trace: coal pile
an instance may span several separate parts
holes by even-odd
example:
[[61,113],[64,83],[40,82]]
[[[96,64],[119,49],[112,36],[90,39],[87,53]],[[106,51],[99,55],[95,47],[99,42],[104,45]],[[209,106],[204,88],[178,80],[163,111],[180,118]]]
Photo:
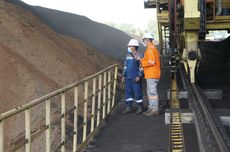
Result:
[[[45,23],[58,33],[80,39],[91,45],[95,48],[103,53],[108,56],[118,60],[123,61],[127,51],[127,43],[132,37],[128,35],[128,34],[124,32],[114,28],[91,20],[87,17],[60,11],[36,6],[31,6],[24,3],[18,0],[9,0],[13,3],[25,8],[29,10],[41,19]],[[139,49],[144,50],[143,45]]]
[[229,37],[225,39],[226,40],[215,42],[203,42],[199,44],[199,47],[201,51],[201,55],[202,57],[199,68],[197,72],[197,78],[199,83],[204,85],[212,85],[222,84],[229,85],[230,83],[230,78],[229,80],[230,74],[230,37]]

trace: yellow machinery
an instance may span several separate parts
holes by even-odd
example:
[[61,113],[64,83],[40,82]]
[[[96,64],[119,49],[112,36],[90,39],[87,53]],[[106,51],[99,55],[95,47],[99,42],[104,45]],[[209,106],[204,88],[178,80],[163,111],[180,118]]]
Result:
[[195,71],[199,63],[201,57],[200,52],[198,46],[198,42],[204,40],[206,35],[209,30],[230,30],[230,0],[144,0],[144,4],[145,8],[156,8],[157,10],[159,37],[162,53],[164,55],[166,55],[168,50],[172,58],[176,58],[183,62],[187,73],[189,75],[191,83],[195,83]]

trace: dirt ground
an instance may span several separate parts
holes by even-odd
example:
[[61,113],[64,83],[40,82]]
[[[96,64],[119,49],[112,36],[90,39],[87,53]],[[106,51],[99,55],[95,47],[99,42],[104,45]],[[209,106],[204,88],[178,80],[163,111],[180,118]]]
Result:
[[[76,81],[88,75],[90,75],[116,62],[111,59],[99,53],[94,48],[80,40],[71,38],[57,34],[47,26],[43,24],[40,20],[29,12],[25,10],[0,0],[0,20],[1,18],[0,27],[1,36],[0,37],[1,65],[1,80],[1,90],[1,99],[6,102],[4,107],[1,106],[0,112],[2,112],[18,105],[22,104],[21,100],[26,102],[44,94],[46,91],[50,91],[61,87]],[[16,102],[8,106],[5,97],[14,98],[14,95],[17,95]],[[43,88],[33,86],[33,84],[42,84]],[[27,92],[31,94],[30,96],[26,96]],[[23,96],[21,93],[25,92]],[[44,89],[44,92],[40,91]],[[8,91],[9,95],[6,94]]]
[[[78,39],[65,36],[58,34],[45,24],[41,22],[41,20],[28,11],[19,7],[1,0],[0,3],[0,79],[0,113],[1,113],[26,103],[69,84],[75,82],[100,70],[116,62],[112,59],[102,54],[92,46]],[[5,147],[10,146],[11,143],[24,134],[24,112],[19,116],[13,118],[5,123],[5,127],[7,131],[5,134]],[[32,129],[40,126],[37,124],[45,118],[40,117],[45,106],[33,109],[32,110],[33,115],[31,119]],[[37,147],[37,149],[32,149],[32,151],[40,151],[42,147]],[[55,134],[59,131],[53,132]],[[54,134],[53,139],[56,138]]]

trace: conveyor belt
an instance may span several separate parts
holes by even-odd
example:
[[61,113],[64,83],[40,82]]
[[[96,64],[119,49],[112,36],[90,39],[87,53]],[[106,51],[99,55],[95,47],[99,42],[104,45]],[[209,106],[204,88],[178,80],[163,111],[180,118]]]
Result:
[[199,135],[198,138],[200,145],[200,150],[206,152],[229,152],[230,150],[229,138],[226,135],[226,133],[222,126],[220,121],[216,120],[219,119],[213,113],[211,108],[210,107],[208,100],[202,91],[196,84],[192,84],[190,83],[182,70],[179,71],[182,71],[181,76],[183,81],[182,81],[186,87],[187,90],[189,95],[189,99],[188,100],[191,108],[194,114],[194,122],[196,129],[197,134]]

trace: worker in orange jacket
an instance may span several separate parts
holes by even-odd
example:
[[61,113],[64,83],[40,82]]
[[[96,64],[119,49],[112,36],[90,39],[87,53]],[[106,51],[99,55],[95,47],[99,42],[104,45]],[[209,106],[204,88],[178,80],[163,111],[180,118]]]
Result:
[[157,49],[152,42],[154,39],[153,35],[150,33],[146,33],[143,38],[143,41],[146,46],[146,50],[144,55],[144,59],[139,56],[135,57],[138,61],[139,60],[143,68],[144,72],[144,76],[146,80],[147,84],[147,92],[149,103],[148,109],[146,112],[142,113],[147,116],[156,115],[160,114],[159,113],[159,107],[158,109],[159,102],[157,88],[158,83],[161,75],[160,62],[160,57],[159,53]]

